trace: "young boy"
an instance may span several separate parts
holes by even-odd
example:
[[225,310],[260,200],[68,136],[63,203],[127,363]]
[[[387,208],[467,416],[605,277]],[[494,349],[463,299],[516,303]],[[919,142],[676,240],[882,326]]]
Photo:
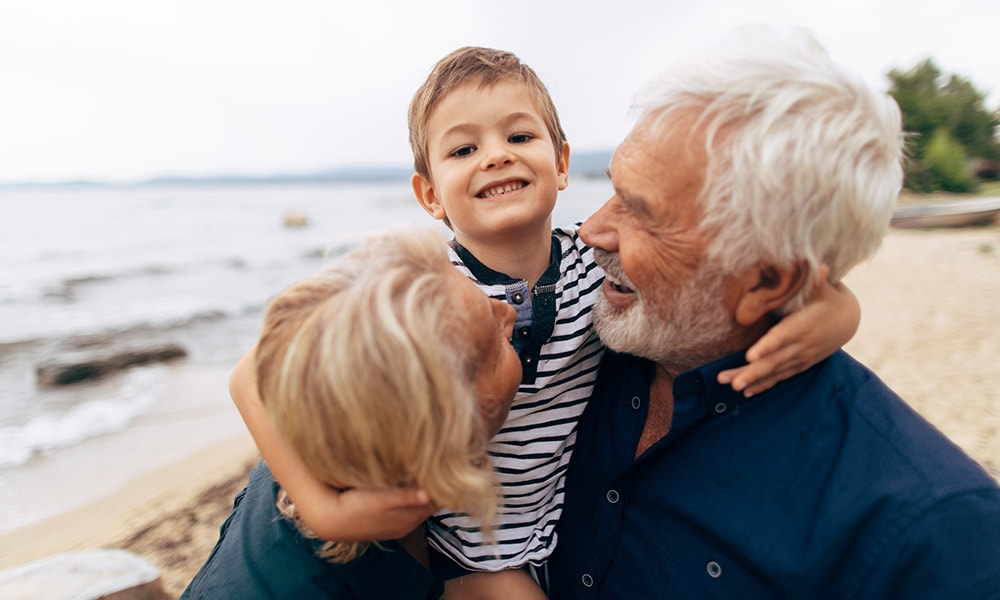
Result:
[[[495,543],[484,536],[478,523],[464,515],[440,511],[427,521],[434,569],[448,579],[470,572],[527,568],[543,564],[555,545],[553,531],[561,511],[565,473],[574,443],[576,423],[590,395],[602,349],[591,325],[591,310],[604,276],[573,228],[552,230],[551,215],[558,192],[567,186],[570,150],[549,94],[535,73],[511,53],[482,48],[462,48],[441,59],[415,95],[409,110],[410,140],[414,155],[413,191],[426,212],[452,229],[451,262],[489,295],[513,305],[517,314],[512,342],[520,357],[524,376],[506,423],[490,444],[490,454],[504,498],[493,527]],[[247,421],[263,454],[312,529],[328,539],[384,539],[413,529],[412,519],[423,519],[420,493],[398,494],[396,498],[354,490],[340,495],[306,480],[304,470],[279,457],[280,449],[267,447],[266,425]],[[849,339],[857,326],[858,308],[852,294],[827,288],[818,301],[785,323],[749,354],[771,355],[743,370],[724,374],[739,389],[758,379],[754,392],[821,360]],[[255,399],[239,397],[239,386],[234,386],[234,398],[243,412]],[[805,346],[783,347],[782,339],[796,339],[807,331]]]

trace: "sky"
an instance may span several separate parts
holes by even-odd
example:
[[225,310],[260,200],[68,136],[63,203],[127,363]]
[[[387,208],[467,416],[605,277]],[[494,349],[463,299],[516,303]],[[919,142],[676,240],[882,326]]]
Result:
[[160,176],[185,176],[301,174],[347,166],[405,166],[411,163],[405,116],[409,99],[437,60],[460,45],[480,45],[513,51],[534,68],[549,88],[574,151],[610,150],[629,130],[628,107],[637,89],[671,62],[716,43],[740,24],[762,23],[783,31],[793,26],[808,29],[835,59],[881,90],[889,88],[886,73],[893,68],[907,70],[929,57],[946,73],[960,74],[988,95],[987,107],[1000,107],[1000,66],[996,45],[1000,3],[995,0],[953,0],[929,3],[906,0],[616,0],[508,0],[502,3],[471,0],[279,0],[32,0],[0,6],[0,183],[92,180],[127,183]]

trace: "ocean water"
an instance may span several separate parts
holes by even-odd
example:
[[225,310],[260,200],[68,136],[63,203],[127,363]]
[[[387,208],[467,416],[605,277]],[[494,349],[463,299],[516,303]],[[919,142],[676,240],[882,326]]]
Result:
[[[293,185],[60,188],[0,192],[0,377],[0,500],[7,500],[9,509],[0,516],[0,533],[42,514],[10,505],[13,496],[32,503],[30,490],[33,472],[50,473],[41,466],[57,461],[75,465],[75,454],[137,427],[154,428],[165,418],[164,397],[177,375],[173,363],[136,367],[102,379],[55,388],[41,387],[36,380],[36,368],[48,361],[69,357],[90,346],[164,342],[183,345],[189,355],[178,362],[188,367],[231,368],[256,337],[264,305],[271,296],[355,244],[366,233],[391,225],[438,226],[415,204],[406,180],[364,184]],[[611,194],[609,182],[577,178],[559,198],[553,224],[570,224],[585,218]],[[286,228],[285,215],[292,212],[307,216],[307,227]],[[173,410],[191,412],[199,407],[180,404]]]

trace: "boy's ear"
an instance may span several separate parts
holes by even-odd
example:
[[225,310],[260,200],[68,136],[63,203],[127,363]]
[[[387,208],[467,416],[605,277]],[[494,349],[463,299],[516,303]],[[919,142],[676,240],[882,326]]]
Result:
[[414,173],[411,178],[411,185],[414,194],[420,204],[429,215],[438,220],[442,220],[446,219],[447,215],[444,207],[437,195],[434,186],[428,178],[418,173]]
[[564,190],[568,185],[568,177],[570,154],[570,147],[568,142],[564,142],[557,164],[557,168],[558,190]]
[[737,298],[734,318],[742,326],[752,326],[781,308],[805,283],[807,270],[801,263],[788,267],[761,266],[752,269],[734,282]]

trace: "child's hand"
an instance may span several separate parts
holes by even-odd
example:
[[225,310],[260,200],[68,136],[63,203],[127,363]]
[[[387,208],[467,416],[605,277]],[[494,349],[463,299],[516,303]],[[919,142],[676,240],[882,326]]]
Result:
[[437,510],[426,491],[419,488],[355,488],[341,492],[327,487],[323,494],[311,493],[304,497],[305,503],[295,502],[295,510],[302,522],[319,538],[341,542],[367,542],[399,539],[415,529]]
[[298,515],[306,526],[319,538],[344,542],[389,540],[403,537],[415,529],[438,508],[431,501],[427,492],[419,488],[356,488],[341,492],[327,487],[321,495],[310,493],[306,504],[295,502]]
[[718,374],[718,383],[731,385],[735,391],[743,391],[746,397],[765,391],[777,383],[804,371],[832,354],[849,341],[857,330],[860,320],[860,306],[852,292],[841,283],[832,284],[827,281],[828,267],[822,266],[810,303],[785,317],[747,350],[746,358],[749,364],[739,368],[723,371]]
[[276,433],[259,396],[255,371],[255,348],[252,348],[239,362],[230,379],[230,393],[272,474],[295,504],[295,510],[305,526],[321,539],[347,542],[395,539],[405,536],[437,509],[432,504],[426,491],[417,488],[355,489],[341,492],[327,485],[314,476]]

